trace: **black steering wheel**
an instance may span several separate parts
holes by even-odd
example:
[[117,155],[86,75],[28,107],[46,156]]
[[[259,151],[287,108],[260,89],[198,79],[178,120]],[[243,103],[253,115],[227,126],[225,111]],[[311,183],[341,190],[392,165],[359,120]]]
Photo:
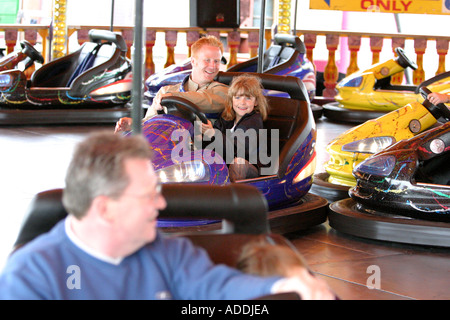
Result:
[[33,45],[31,45],[28,41],[24,40],[20,42],[20,44],[22,48],[22,52],[32,59],[32,61],[36,61],[41,64],[44,63],[44,59],[42,55],[35,49]]
[[428,95],[432,93],[427,87],[420,87],[419,91],[422,96],[425,100],[423,104],[436,119],[439,119],[440,117],[444,118],[447,122],[450,121],[450,111],[446,106],[445,104],[441,103],[440,103],[436,105],[433,104],[427,99]]
[[194,123],[197,118],[198,117],[202,123],[207,124],[208,121],[204,113],[199,109],[197,105],[194,104],[190,101],[184,98],[176,96],[169,96],[161,98],[161,106],[165,107],[167,114],[173,114],[181,117]]
[[397,47],[396,49],[395,47],[395,52],[396,52],[398,56],[396,61],[404,68],[410,67],[414,70],[416,70],[418,67],[416,63],[407,57],[404,51],[401,47]]

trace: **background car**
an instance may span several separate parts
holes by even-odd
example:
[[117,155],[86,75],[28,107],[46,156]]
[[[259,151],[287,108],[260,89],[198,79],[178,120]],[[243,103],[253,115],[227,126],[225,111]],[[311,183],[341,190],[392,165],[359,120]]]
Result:
[[[439,107],[433,105],[426,99],[421,103],[414,101],[400,108],[375,119],[369,120],[364,123],[346,131],[328,144],[325,150],[329,153],[330,158],[324,165],[325,172],[314,175],[314,191],[328,193],[333,201],[347,197],[349,188],[355,186],[356,180],[353,174],[354,168],[365,159],[401,140],[411,138],[435,126],[442,125],[438,120],[446,121],[449,116],[448,109],[443,105]],[[420,89],[423,98],[426,98],[430,91],[425,86]]]
[[422,99],[419,92],[420,87],[427,86],[432,92],[450,92],[450,72],[445,72],[427,80],[417,86],[409,85],[392,85],[391,80],[393,75],[403,72],[408,68],[417,69],[417,64],[406,56],[402,48],[396,48],[397,57],[391,59],[384,62],[373,65],[368,69],[358,71],[348,76],[339,82],[336,87],[338,94],[333,98],[337,101],[323,105],[323,115],[328,118],[340,122],[344,122],[361,123],[370,119],[374,119],[387,113],[402,107],[411,102],[420,102]]
[[121,35],[105,30],[91,30],[89,34],[90,41],[83,44],[79,50],[68,55],[45,64],[33,73],[29,81],[22,70],[14,69],[0,72],[0,124],[55,123],[90,122],[115,122],[118,118],[131,114],[125,104],[131,99],[131,62],[126,57],[127,47]]
[[358,165],[354,171],[357,182],[355,187],[351,188],[349,192],[350,196],[365,207],[374,208],[390,214],[403,215],[415,218],[430,220],[450,222],[450,169],[448,165],[450,158],[450,122],[441,126],[427,131],[410,139],[403,140],[367,159]]
[[12,69],[19,69],[22,71],[24,71],[30,67],[35,61],[41,64],[45,61],[43,57],[27,40],[23,40],[19,43],[22,49],[21,51],[12,52],[9,54],[0,58],[0,72]]
[[330,226],[338,231],[363,238],[437,247],[450,247],[450,173],[448,164],[450,159],[450,122],[443,125],[427,131],[410,139],[403,140],[366,160],[359,165],[354,172],[357,179],[357,185],[349,191],[351,198],[344,199],[331,203],[328,218]]
[[423,132],[411,138],[402,140],[368,158],[359,164],[353,171],[357,181],[356,185],[348,191],[351,198],[342,199],[331,203],[328,219],[331,227],[341,232],[365,238],[388,241],[450,248],[450,172],[448,165],[450,158],[450,110],[443,104],[435,106],[431,105],[427,107],[431,110],[440,109],[445,116],[446,123]]

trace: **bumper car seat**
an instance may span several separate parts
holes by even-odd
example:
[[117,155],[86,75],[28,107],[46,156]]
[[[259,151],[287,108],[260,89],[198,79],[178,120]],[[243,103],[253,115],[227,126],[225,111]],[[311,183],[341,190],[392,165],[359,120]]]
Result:
[[[274,74],[285,69],[294,64],[299,54],[307,52],[303,42],[297,36],[286,34],[276,34],[274,38],[274,44],[269,47],[264,53],[263,66],[263,73]],[[256,57],[231,67],[226,71],[230,72],[243,72],[248,68],[257,64],[258,57]]]
[[[299,138],[304,132],[309,122],[304,119],[309,119],[313,122],[313,117],[309,114],[309,100],[307,91],[302,81],[296,77],[288,76],[284,77],[280,81],[280,77],[269,74],[258,74],[264,88],[268,89],[283,91],[288,93],[291,98],[271,96],[267,97],[268,103],[270,107],[267,119],[264,122],[264,128],[269,131],[273,130],[277,130],[279,135],[276,142],[279,146],[278,154],[279,156],[278,167],[274,167],[274,171],[270,174],[277,174],[280,178],[286,174],[286,170],[294,154],[298,150],[299,144],[303,141]],[[220,72],[217,77],[217,81],[222,83],[229,84],[233,78],[240,73]],[[267,151],[272,150],[271,144],[275,142],[268,141]]]
[[57,59],[46,64],[34,72],[31,78],[31,83],[30,90],[37,89],[41,90],[47,88],[53,89],[56,88],[69,88],[74,93],[78,92],[85,79],[91,79],[93,75],[98,74],[111,67],[118,62],[120,56],[125,56],[127,51],[127,47],[125,42],[121,35],[103,30],[91,30],[89,33],[90,42],[84,43],[80,49],[64,57]]

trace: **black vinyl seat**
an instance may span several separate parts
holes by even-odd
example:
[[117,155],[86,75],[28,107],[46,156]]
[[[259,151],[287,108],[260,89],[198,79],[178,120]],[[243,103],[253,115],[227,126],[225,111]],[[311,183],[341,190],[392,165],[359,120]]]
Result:
[[[293,154],[298,150],[299,146],[302,142],[300,138],[304,132],[308,131],[306,127],[313,126],[314,120],[310,106],[309,96],[303,83],[299,78],[291,76],[280,76],[263,73],[264,74],[252,73],[260,78],[264,89],[273,90],[287,93],[289,97],[268,96],[269,110],[268,117],[264,122],[264,128],[268,130],[278,130],[278,137],[279,151],[278,166],[273,166],[274,171],[271,173],[277,175],[281,178],[285,175],[287,167],[292,158]],[[234,77],[243,74],[238,72],[219,72],[216,80],[221,83],[230,84]],[[267,151],[271,151],[271,144],[276,141],[268,141]]]
[[[294,64],[300,54],[306,53],[306,49],[304,44],[301,39],[297,36],[286,34],[276,34],[274,37],[274,43],[264,52],[262,65],[263,73],[274,74],[285,69]],[[229,68],[226,72],[246,72],[252,66],[257,66],[258,57],[254,57],[244,62],[235,65]]]
[[[186,185],[182,184],[164,184],[162,190],[167,203],[166,209],[160,211],[159,218],[202,218],[215,220],[224,219],[222,233],[263,234],[269,233],[270,229],[267,217],[268,208],[266,200],[257,188],[248,185],[234,184],[223,186],[216,186],[197,184]],[[38,193],[34,198],[31,204],[14,246],[19,247],[33,239],[37,236],[48,231],[58,222],[67,216],[67,212],[62,203],[62,189],[53,189]],[[202,201],[198,201],[198,194],[202,194]],[[216,209],[211,210],[212,206]]]
[[[118,34],[104,30],[91,30],[89,33],[89,42],[84,43],[78,50],[61,58],[52,61],[44,65],[33,73],[30,80],[30,88],[47,88],[70,87],[76,78],[82,75],[92,69],[105,69],[112,64],[107,62],[116,62],[119,56],[124,56],[128,50],[125,42],[122,36]],[[79,70],[79,66],[81,66],[87,57],[93,53],[95,54],[88,68],[84,70]],[[78,74],[74,73],[78,70]]]

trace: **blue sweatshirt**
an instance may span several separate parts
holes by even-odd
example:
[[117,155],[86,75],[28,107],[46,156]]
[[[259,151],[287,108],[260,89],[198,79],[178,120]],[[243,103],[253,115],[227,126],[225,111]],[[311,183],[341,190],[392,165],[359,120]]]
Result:
[[42,235],[11,255],[0,277],[0,299],[165,299],[194,300],[212,299],[216,300],[237,299],[248,299],[269,294],[272,286],[279,278],[261,278],[247,275],[226,266],[213,264],[204,250],[195,246],[186,238],[170,238],[158,233],[156,240],[115,264],[95,257],[74,244],[67,235],[63,220],[48,233]]

